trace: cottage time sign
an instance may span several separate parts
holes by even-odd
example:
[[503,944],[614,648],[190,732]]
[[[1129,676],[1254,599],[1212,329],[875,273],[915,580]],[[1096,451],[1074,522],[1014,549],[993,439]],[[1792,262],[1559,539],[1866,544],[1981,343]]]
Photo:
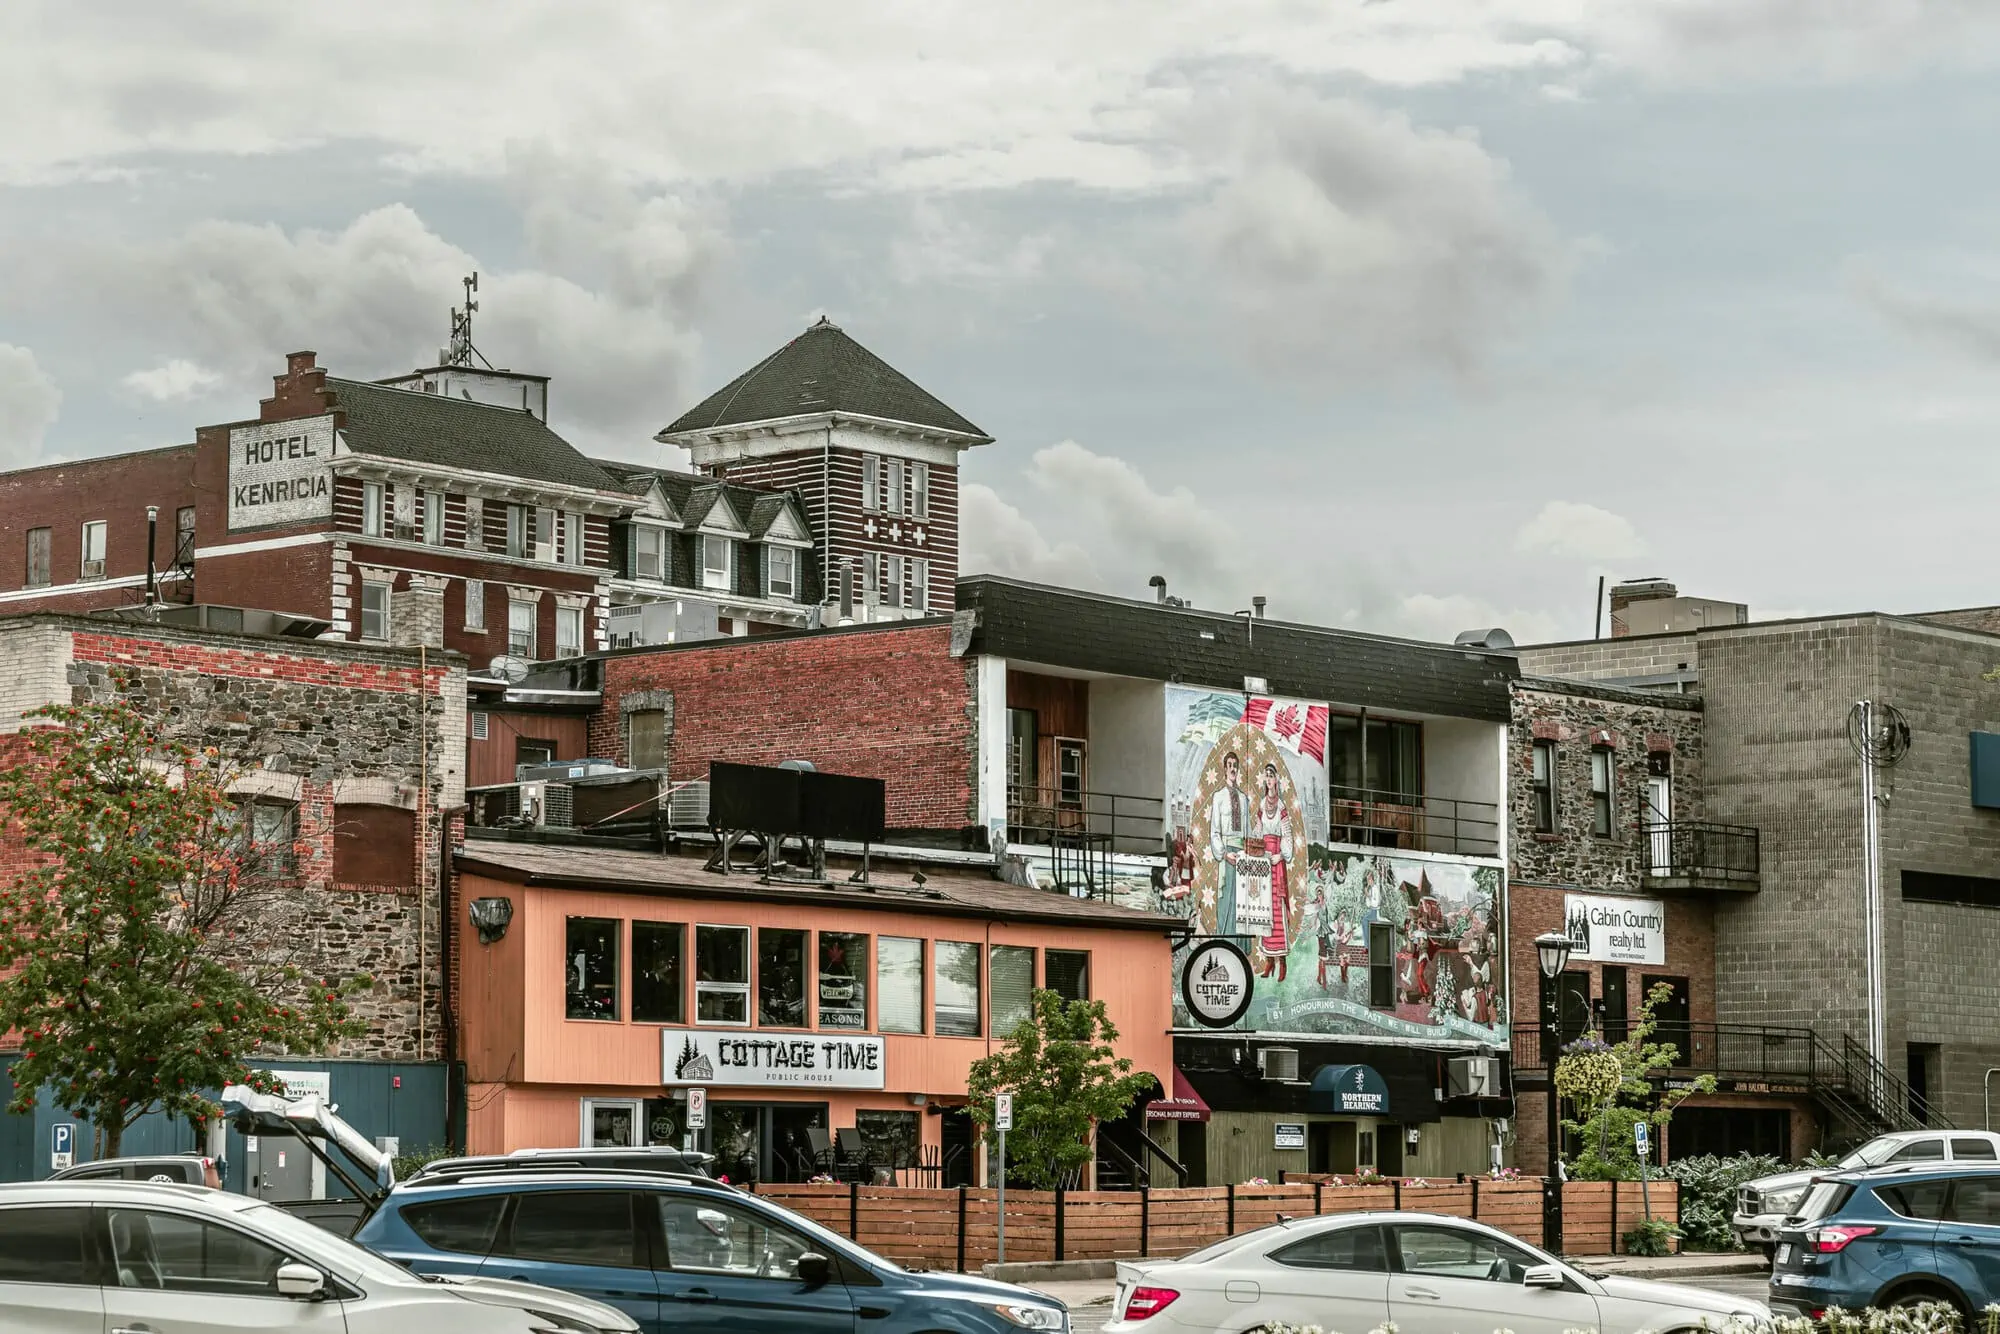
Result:
[[1664,901],[1568,894],[1565,903],[1565,930],[1573,942],[1572,960],[1610,963],[1665,964]]
[[332,511],[332,462],[334,435],[331,417],[241,426],[230,430],[228,461],[228,528],[233,531],[330,518]]
[[680,1030],[662,1030],[662,1083],[669,1086],[711,1086],[814,1087],[879,1091],[885,1087],[884,1040],[870,1036],[841,1036],[755,1037]]
[[1182,994],[1188,1013],[1203,1026],[1215,1028],[1227,1027],[1239,1021],[1250,1006],[1254,987],[1249,962],[1242,950],[1226,939],[1210,939],[1197,946],[1188,956],[1182,972]]

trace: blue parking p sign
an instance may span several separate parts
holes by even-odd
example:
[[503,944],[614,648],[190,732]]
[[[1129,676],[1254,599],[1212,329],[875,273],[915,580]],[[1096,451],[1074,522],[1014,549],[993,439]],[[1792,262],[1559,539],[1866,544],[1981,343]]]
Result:
[[1644,1156],[1649,1152],[1649,1125],[1642,1121],[1634,1124],[1635,1147],[1639,1155]]
[[52,1126],[51,1157],[51,1171],[58,1171],[71,1166],[74,1160],[75,1123],[57,1123]]

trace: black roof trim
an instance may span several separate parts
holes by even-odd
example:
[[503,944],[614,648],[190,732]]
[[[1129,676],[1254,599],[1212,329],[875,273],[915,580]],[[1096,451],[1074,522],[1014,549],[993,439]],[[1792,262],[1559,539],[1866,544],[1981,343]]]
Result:
[[1240,692],[1246,675],[1265,678],[1274,694],[1346,705],[1503,723],[1510,717],[1510,685],[1521,675],[1515,655],[1166,605],[975,574],[957,580],[957,609],[978,614],[968,652],[1074,669]]

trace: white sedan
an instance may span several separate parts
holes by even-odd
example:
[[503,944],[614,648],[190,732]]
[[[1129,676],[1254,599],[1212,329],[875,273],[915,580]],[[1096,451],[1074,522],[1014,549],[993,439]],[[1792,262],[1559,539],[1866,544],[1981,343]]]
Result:
[[1299,1219],[1230,1238],[1176,1261],[1121,1263],[1109,1334],[1158,1334],[1179,1330],[1216,1334],[1244,1334],[1278,1325],[1317,1326],[1329,1334],[1365,1334],[1388,1325],[1403,1334],[1562,1334],[1566,1331],[1604,1331],[1608,1334],[1670,1334],[1708,1330],[1769,1331],[1771,1315],[1762,1304],[1690,1287],[1636,1279],[1591,1276],[1485,1225],[1450,1217],[1410,1213],[1374,1213]]

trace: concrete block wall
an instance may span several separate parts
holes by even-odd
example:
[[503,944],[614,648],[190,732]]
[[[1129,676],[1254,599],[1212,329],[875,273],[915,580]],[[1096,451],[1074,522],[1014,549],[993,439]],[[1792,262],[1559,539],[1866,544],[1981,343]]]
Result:
[[1700,669],[1696,635],[1691,633],[1558,643],[1524,647],[1518,652],[1522,673],[1529,676],[1597,680],[1652,676]]

